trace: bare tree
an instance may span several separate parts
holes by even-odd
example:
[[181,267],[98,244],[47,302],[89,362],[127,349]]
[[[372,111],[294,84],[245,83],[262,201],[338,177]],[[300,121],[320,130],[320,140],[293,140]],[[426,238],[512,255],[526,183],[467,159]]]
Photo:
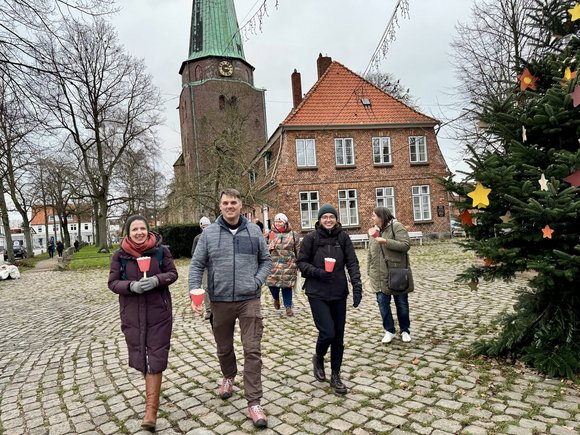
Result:
[[[0,76],[0,175],[2,179],[2,195],[8,194],[21,218],[27,251],[34,255],[28,214],[31,204],[35,199],[35,192],[30,178],[29,165],[34,160],[31,143],[38,125],[37,119],[30,113],[28,104],[14,87],[14,82],[6,80],[6,77]],[[8,251],[12,253],[12,245],[8,244]]]
[[108,251],[107,224],[108,206],[111,184],[115,170],[121,159],[128,151],[138,149],[147,144],[151,153],[155,153],[154,142],[155,128],[162,121],[159,108],[162,107],[159,93],[152,83],[150,75],[146,74],[143,62],[133,58],[124,52],[111,25],[98,18],[93,23],[87,24],[74,20],[63,25],[62,34],[59,40],[44,40],[54,73],[46,84],[47,94],[42,103],[53,115],[59,128],[67,133],[67,142],[73,143],[80,156],[83,171],[88,181],[96,215],[97,244],[100,250]]
[[115,0],[3,0],[0,9],[0,74],[6,77],[13,78],[23,74],[28,74],[33,71],[48,73],[52,73],[51,64],[46,62],[44,47],[38,44],[40,34],[58,38],[60,24],[76,16],[92,17],[110,13],[114,11]]
[[417,107],[415,99],[411,96],[409,88],[405,88],[400,82],[400,80],[395,78],[393,74],[386,72],[383,73],[379,72],[369,72],[363,78],[374,85],[405,104],[411,107],[415,108]]
[[539,37],[537,28],[533,26],[532,9],[536,0],[483,0],[473,4],[470,23],[461,23],[457,25],[457,35],[451,44],[453,61],[459,82],[456,100],[460,115],[456,118],[448,122],[453,128],[456,139],[477,147],[493,147],[499,145],[480,133],[485,125],[481,123],[475,128],[483,108],[484,103],[494,99],[500,101],[513,90],[516,77],[521,71],[523,60],[527,58],[534,45],[530,43]]

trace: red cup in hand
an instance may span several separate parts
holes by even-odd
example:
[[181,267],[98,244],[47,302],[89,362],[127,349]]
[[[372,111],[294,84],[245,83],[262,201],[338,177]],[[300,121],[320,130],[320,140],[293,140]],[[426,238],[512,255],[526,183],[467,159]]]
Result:
[[325,270],[328,272],[332,272],[334,269],[336,261],[336,259],[332,258],[325,258]]
[[370,236],[374,238],[378,237],[379,233],[379,230],[375,227],[373,227],[368,230],[369,237]]
[[199,306],[203,304],[204,299],[205,291],[202,287],[197,289],[191,289],[189,293],[192,301],[195,306]]
[[148,277],[146,275],[150,268],[151,257],[147,256],[143,256],[136,259],[140,271],[144,273],[144,277]]

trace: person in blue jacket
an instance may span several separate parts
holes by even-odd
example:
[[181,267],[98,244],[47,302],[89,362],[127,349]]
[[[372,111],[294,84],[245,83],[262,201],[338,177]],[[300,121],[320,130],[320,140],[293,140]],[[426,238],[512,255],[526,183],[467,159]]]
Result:
[[[237,367],[236,356],[234,350],[234,331],[237,319],[239,322],[242,343],[244,351],[244,388],[249,414],[255,426],[260,428],[267,427],[267,418],[261,406],[262,390],[261,371],[262,367],[261,344],[263,325],[260,307],[261,297],[261,289],[271,271],[272,263],[266,241],[259,227],[241,215],[242,204],[241,195],[237,190],[230,188],[222,191],[220,195],[220,210],[222,214],[202,232],[190,264],[189,273],[189,289],[196,289],[202,286],[203,271],[207,268],[208,274],[207,291],[209,295],[212,317],[211,322],[223,379],[218,395],[225,400],[232,396]],[[202,305],[193,307],[202,316]]]

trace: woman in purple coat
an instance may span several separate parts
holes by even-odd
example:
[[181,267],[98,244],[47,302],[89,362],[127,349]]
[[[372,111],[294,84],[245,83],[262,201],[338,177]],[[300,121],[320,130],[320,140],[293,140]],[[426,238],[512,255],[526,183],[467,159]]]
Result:
[[[162,377],[162,373],[167,367],[172,327],[172,308],[171,297],[168,286],[176,281],[178,276],[170,251],[161,244],[161,236],[151,231],[145,218],[139,214],[128,217],[125,226],[125,237],[122,241],[120,249],[115,252],[111,260],[108,288],[119,295],[121,326],[128,347],[129,365],[144,374],[146,395],[146,408],[142,428],[154,432],[156,423]],[[146,279],[140,270],[136,258],[150,256],[150,265]]]

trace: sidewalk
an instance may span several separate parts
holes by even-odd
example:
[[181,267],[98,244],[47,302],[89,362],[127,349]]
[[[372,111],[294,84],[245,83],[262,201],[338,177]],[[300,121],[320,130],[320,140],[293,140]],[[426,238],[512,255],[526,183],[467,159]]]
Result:
[[50,258],[43,260],[42,260],[35,264],[35,265],[34,269],[33,269],[28,272],[36,272],[55,271],[57,268],[58,263],[58,259],[59,257],[55,254],[54,258]]
[[[334,395],[328,383],[317,383],[312,374],[311,360],[316,336],[307,300],[302,293],[295,296],[295,317],[289,318],[273,308],[268,290],[264,291],[262,303],[265,330],[262,344],[264,407],[269,418],[268,434],[464,434],[580,434],[580,386],[543,376],[521,366],[468,358],[466,350],[474,340],[494,334],[489,322],[496,314],[514,304],[514,289],[523,283],[520,279],[510,284],[481,282],[477,293],[453,281],[456,273],[474,260],[450,242],[433,245],[413,246],[410,255],[417,290],[410,297],[412,343],[403,343],[398,336],[388,346],[380,343],[383,333],[374,294],[364,293],[360,308],[348,308],[342,379],[350,391],[345,397]],[[127,366],[127,350],[120,328],[117,296],[107,289],[108,270],[33,273],[28,271],[8,286],[0,284],[0,434],[26,434],[139,433],[144,407],[144,384],[142,375]],[[224,402],[216,396],[221,376],[209,323],[192,315],[186,294],[187,264],[183,261],[178,267],[180,278],[173,287],[174,328],[169,363],[164,379],[158,424],[159,434],[232,434],[255,433],[247,414],[241,373],[237,376],[234,397]],[[243,354],[238,332],[235,344],[241,372],[243,366]],[[357,249],[365,282],[366,251]]]

